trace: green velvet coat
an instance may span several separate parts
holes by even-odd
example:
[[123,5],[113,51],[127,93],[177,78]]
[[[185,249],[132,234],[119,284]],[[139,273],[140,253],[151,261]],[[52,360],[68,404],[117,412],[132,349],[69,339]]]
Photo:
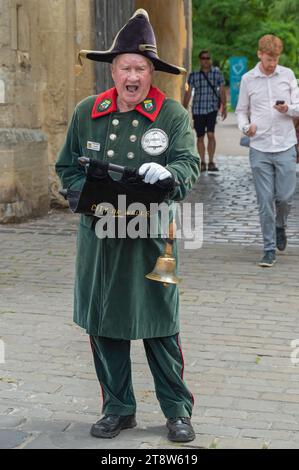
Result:
[[[178,289],[176,285],[165,287],[162,283],[146,279],[145,275],[153,269],[158,256],[164,253],[165,241],[161,238],[132,239],[128,238],[110,238],[100,239],[96,236],[94,228],[94,217],[81,215],[77,239],[77,250],[74,305],[74,321],[92,335],[120,339],[133,339],[169,336],[179,332],[179,300]],[[117,112],[115,88],[97,96],[91,96],[85,99],[76,106],[64,144],[58,156],[56,170],[64,188],[79,189],[84,185],[85,173],[77,164],[78,157],[82,155],[130,167],[139,167],[146,162],[156,162],[168,168],[180,184],[171,195],[172,202],[182,200],[199,176],[199,161],[193,132],[190,127],[188,113],[178,102],[167,98],[156,88],[152,87],[146,100],[132,111],[124,113]],[[143,135],[151,129],[159,129],[166,133],[168,141],[167,148],[158,155],[153,155],[148,143],[144,143]],[[174,254],[177,259],[177,248],[174,242]]]

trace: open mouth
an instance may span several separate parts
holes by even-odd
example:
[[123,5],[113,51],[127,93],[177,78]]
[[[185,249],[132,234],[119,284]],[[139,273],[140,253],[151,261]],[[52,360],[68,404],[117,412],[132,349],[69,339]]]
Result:
[[133,93],[137,92],[137,91],[139,87],[134,85],[130,85],[126,86],[126,89],[128,92],[133,94]]

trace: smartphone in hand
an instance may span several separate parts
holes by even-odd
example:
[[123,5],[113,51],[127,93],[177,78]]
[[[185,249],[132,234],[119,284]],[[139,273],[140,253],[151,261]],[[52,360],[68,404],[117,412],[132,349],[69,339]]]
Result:
[[281,105],[285,103],[285,101],[283,100],[277,100],[275,104],[276,105]]

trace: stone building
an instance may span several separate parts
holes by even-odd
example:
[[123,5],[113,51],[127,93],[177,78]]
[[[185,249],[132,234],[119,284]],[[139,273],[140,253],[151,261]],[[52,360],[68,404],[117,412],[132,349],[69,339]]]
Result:
[[[104,50],[109,48],[116,33],[138,7],[145,8],[148,12],[157,36],[159,55],[170,62],[190,68],[191,34],[191,0],[0,0],[0,198],[0,223],[15,222],[30,217],[45,215],[51,204],[64,204],[58,193],[58,182],[54,169],[56,155],[63,141],[75,104],[86,96],[96,93],[111,85],[108,65],[85,61],[82,73],[77,77],[74,70],[79,49],[95,49]],[[156,72],[155,83],[168,95],[180,100],[186,78],[164,74]]]

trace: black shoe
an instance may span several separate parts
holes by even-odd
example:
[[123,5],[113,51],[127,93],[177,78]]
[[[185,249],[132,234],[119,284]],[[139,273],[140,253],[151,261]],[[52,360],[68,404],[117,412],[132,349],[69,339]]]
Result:
[[279,251],[283,251],[286,249],[287,243],[287,238],[285,228],[282,228],[276,227],[276,245]]
[[114,415],[109,414],[104,416],[101,420],[92,425],[90,432],[92,436],[100,438],[111,438],[115,437],[119,434],[122,429],[126,429],[135,427],[137,425],[135,417],[135,414],[131,415],[124,416]]
[[214,162],[209,162],[208,165],[208,171],[211,172],[218,172],[219,170],[217,166],[216,166]]
[[174,418],[169,418],[167,421],[167,427],[169,431],[167,438],[171,441],[178,442],[187,442],[191,441],[195,439],[195,433],[193,427],[192,427],[190,418],[186,417],[176,417]]
[[264,267],[272,267],[276,261],[276,259],[275,250],[264,251],[264,255],[262,259],[259,263],[259,266]]

